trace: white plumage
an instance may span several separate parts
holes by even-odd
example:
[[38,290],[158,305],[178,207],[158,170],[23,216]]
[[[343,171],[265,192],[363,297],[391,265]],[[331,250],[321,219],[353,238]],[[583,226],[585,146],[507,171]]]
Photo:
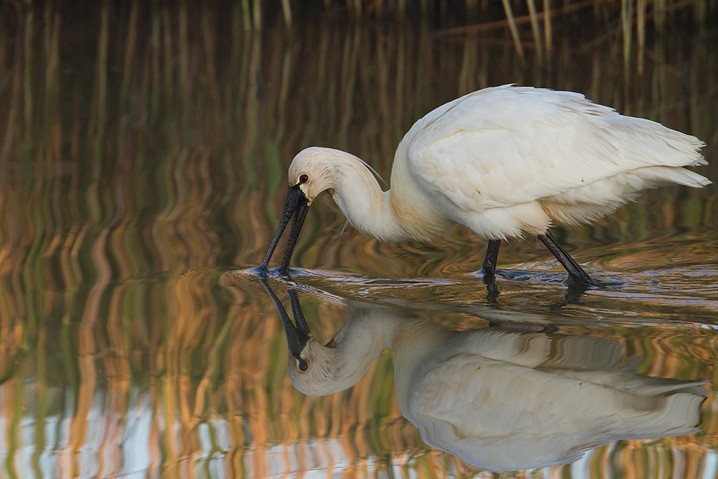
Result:
[[[500,240],[527,234],[538,236],[566,268],[572,278],[589,285],[591,280],[550,235],[548,228],[555,224],[576,224],[596,220],[635,198],[642,189],[673,183],[699,188],[710,183],[706,178],[685,168],[706,164],[699,151],[705,145],[697,138],[668,128],[649,120],[624,116],[608,107],[595,104],[576,93],[507,85],[479,90],[437,108],[415,123],[398,146],[393,163],[390,191],[383,192],[365,163],[351,154],[334,149],[314,147],[302,150],[289,166],[289,188],[299,188],[309,205],[321,192],[328,191],[351,224],[361,232],[382,240],[430,240],[445,232],[448,226],[457,222],[491,241],[484,265],[486,274],[493,275]],[[285,273],[292,252],[293,242],[281,267]],[[263,263],[265,269],[275,245],[275,240]],[[285,221],[274,236],[276,241],[286,226]],[[294,230],[299,233],[303,217]]]
[[401,413],[419,429],[423,440],[429,445],[455,454],[472,466],[494,471],[516,470],[562,464],[577,460],[586,450],[617,440],[655,438],[695,433],[700,417],[700,405],[706,393],[702,383],[644,376],[635,371],[635,360],[626,362],[621,346],[609,340],[587,336],[552,335],[491,329],[457,332],[427,321],[404,318],[387,311],[374,309],[355,312],[327,346],[323,346],[309,335],[299,351],[292,351],[289,364],[290,378],[297,389],[309,395],[324,395],[347,389],[357,382],[384,347],[393,349],[396,397]]
[[670,183],[678,183],[696,187],[709,184],[705,178],[681,167],[706,164],[698,150],[704,145],[697,138],[677,132],[649,120],[624,116],[607,107],[592,103],[579,94],[532,88],[504,86],[483,90],[467,95],[436,109],[414,125],[398,147],[391,184],[403,188],[407,177],[447,217],[490,239],[503,239],[527,233],[534,235],[543,234],[552,223],[581,223],[602,216],[635,197],[637,192],[645,188]]

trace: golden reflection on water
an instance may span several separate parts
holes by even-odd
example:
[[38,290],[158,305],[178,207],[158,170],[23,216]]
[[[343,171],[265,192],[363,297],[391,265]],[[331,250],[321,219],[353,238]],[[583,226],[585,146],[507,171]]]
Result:
[[[49,5],[22,12],[0,35],[0,425],[0,477],[143,475],[207,477],[260,476],[319,470],[373,476],[390,471],[427,476],[473,473],[462,461],[424,446],[416,429],[403,419],[393,398],[392,361],[384,354],[352,390],[322,399],[306,398],[295,391],[286,376],[286,346],[275,310],[253,277],[240,270],[257,264],[264,253],[284,198],[286,167],[296,151],[313,144],[344,148],[364,158],[388,179],[395,145],[413,122],[435,106],[476,88],[511,82],[580,91],[625,113],[646,116],[705,139],[710,166],[700,172],[717,181],[716,52],[710,38],[675,32],[650,43],[642,78],[624,70],[621,53],[607,40],[584,48],[557,36],[553,56],[544,67],[527,64],[516,57],[509,38],[435,37],[429,26],[370,26],[300,25],[246,34],[240,10],[182,5],[98,9],[82,17],[60,12]],[[295,259],[295,280],[310,294],[303,304],[318,336],[338,329],[347,297],[412,309],[417,315],[465,330],[496,320],[554,324],[569,332],[614,338],[643,358],[641,373],[665,377],[710,380],[715,391],[717,286],[716,186],[704,189],[668,188],[652,191],[594,227],[564,231],[568,243],[599,277],[619,279],[621,284],[590,292],[577,304],[567,304],[558,267],[534,241],[512,242],[502,252],[500,267],[537,272],[526,279],[501,278],[499,304],[488,304],[477,275],[485,244],[459,228],[436,245],[380,244],[346,229],[336,208],[325,198],[312,208]],[[703,432],[693,436],[655,441],[626,441],[600,447],[576,465],[532,473],[536,476],[564,477],[577,470],[643,476],[682,463],[686,477],[712,477],[716,462],[716,406],[713,394],[704,405]]]

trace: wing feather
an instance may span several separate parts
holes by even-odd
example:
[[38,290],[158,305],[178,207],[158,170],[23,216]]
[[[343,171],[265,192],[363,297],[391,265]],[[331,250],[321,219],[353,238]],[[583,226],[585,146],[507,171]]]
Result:
[[[667,128],[653,121],[619,115],[615,110],[589,101],[580,94],[506,85],[482,90],[462,97],[435,110],[415,124],[403,141],[409,168],[414,180],[422,189],[442,199],[444,210],[457,208],[463,212],[482,212],[494,208],[506,208],[561,195],[582,188],[581,200],[603,204],[630,199],[605,197],[601,189],[591,196],[590,187],[615,177],[623,184],[634,181],[627,190],[638,190],[653,184],[644,184],[640,178],[620,179],[628,172],[654,166],[673,167],[706,164],[699,151],[704,144],[696,138]],[[565,201],[570,201],[575,194],[565,194]],[[674,181],[669,176],[664,182]]]

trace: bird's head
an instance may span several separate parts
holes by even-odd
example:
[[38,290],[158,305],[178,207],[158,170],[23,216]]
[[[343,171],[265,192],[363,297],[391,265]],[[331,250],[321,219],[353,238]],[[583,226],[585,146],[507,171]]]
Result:
[[327,148],[315,147],[311,147],[303,150],[297,154],[290,165],[288,172],[289,188],[298,187],[306,199],[309,205],[320,194],[325,191],[332,191],[335,186],[335,180],[333,174],[337,169],[336,167],[338,158],[348,155],[347,153]]
[[[361,220],[352,220],[351,212],[356,212],[358,204],[368,204],[378,203],[382,198],[380,189],[373,175],[378,176],[366,163],[352,154],[329,148],[311,147],[303,150],[295,156],[289,168],[288,174],[289,192],[276,232],[259,270],[262,274],[266,272],[272,255],[290,219],[294,216],[294,220],[282,263],[279,269],[280,274],[286,275],[291,257],[309,207],[316,197],[325,191],[329,192],[350,223],[354,225],[361,231],[371,234],[370,229],[361,229]],[[357,202],[358,199],[370,197],[374,195],[374,201]]]
[[302,150],[293,160],[288,171],[289,187],[287,199],[275,234],[259,270],[262,274],[267,271],[269,261],[290,220],[294,216],[294,220],[282,263],[279,269],[280,274],[285,275],[288,270],[289,263],[309,207],[314,199],[325,190],[333,194],[336,183],[341,182],[341,175],[350,174],[351,168],[369,171],[362,161],[350,154],[329,148],[312,147]]
[[295,217],[291,230],[282,263],[279,269],[279,273],[286,276],[290,261],[310,205],[314,198],[322,192],[330,188],[329,157],[325,148],[307,148],[298,154],[291,163],[289,170],[289,190],[283,211],[281,215],[277,229],[262,263],[259,267],[260,274],[266,273],[269,262],[290,220]]

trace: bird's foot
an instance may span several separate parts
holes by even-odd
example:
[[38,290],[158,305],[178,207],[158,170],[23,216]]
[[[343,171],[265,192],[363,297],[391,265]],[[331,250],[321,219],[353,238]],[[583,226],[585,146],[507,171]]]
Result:
[[270,278],[278,278],[282,280],[289,281],[293,280],[290,274],[289,268],[284,269],[280,268],[270,269],[266,264],[262,264],[250,270],[261,280],[266,281]]
[[261,279],[266,279],[268,276],[269,270],[266,264],[261,264],[250,270],[253,273]]

